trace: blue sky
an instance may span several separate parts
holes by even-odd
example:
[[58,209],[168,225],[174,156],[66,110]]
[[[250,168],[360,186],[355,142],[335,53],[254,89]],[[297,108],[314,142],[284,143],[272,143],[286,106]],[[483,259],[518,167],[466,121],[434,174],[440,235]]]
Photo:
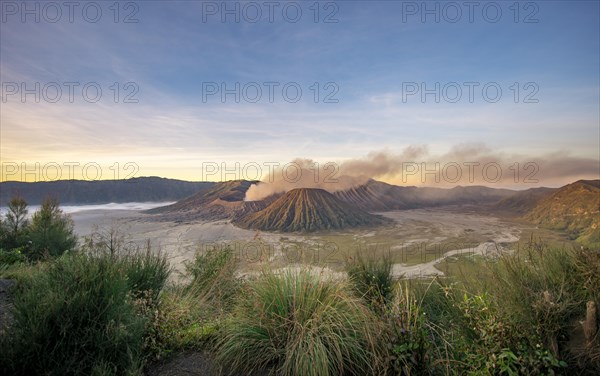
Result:
[[[313,2],[277,2],[271,23],[264,2],[155,1],[120,3],[117,23],[112,3],[98,1],[87,11],[93,19],[96,6],[103,11],[96,24],[85,20],[81,7],[75,9],[73,22],[69,22],[65,6],[58,23],[47,22],[57,15],[42,2],[15,2],[17,10],[3,3],[0,41],[2,96],[0,119],[1,157],[3,163],[96,162],[103,166],[134,161],[140,167],[138,174],[198,180],[202,162],[235,163],[278,161],[283,163],[299,157],[325,162],[361,158],[376,150],[398,155],[412,145],[427,145],[429,161],[446,155],[461,145],[477,145],[507,162],[515,155],[523,160],[555,158],[592,162],[600,160],[600,76],[600,10],[598,1],[557,1],[519,2],[517,16],[514,2],[477,2],[471,23],[464,2],[455,2],[462,12],[460,18],[446,2],[427,2],[428,9],[439,9],[439,23],[431,13],[423,20],[422,2],[382,1],[354,1],[320,2],[317,23]],[[54,81],[63,87],[62,98],[54,103],[10,93],[13,83],[33,88],[36,82],[43,86]],[[254,84],[262,87],[262,97],[256,103],[229,95],[222,101],[219,94],[203,96],[209,82],[231,88],[247,85],[249,98],[254,96]],[[464,95],[454,103],[453,85],[437,104],[433,95],[406,95],[406,89],[412,82],[430,89],[456,82]],[[91,81],[100,86],[104,95],[95,103],[86,102],[78,90]],[[287,103],[280,91],[287,82],[303,89],[299,102]],[[501,88],[502,94],[494,104],[485,100],[480,88],[490,83]],[[134,82],[138,103],[123,103],[126,82]],[[239,23],[229,14],[222,23],[223,7],[240,8]],[[64,82],[77,82],[73,104],[69,102]],[[22,23],[23,9],[34,9],[39,5],[40,23],[29,13]],[[273,104],[269,102],[266,83],[277,82]],[[475,82],[474,101],[469,103],[466,82]],[[119,103],[114,103],[112,83],[120,84]],[[582,169],[581,177],[597,177],[597,170]],[[133,11],[137,23],[123,23],[123,17]],[[336,103],[323,103],[324,96],[335,92]],[[264,18],[250,22],[258,6]],[[291,22],[297,8],[303,10],[298,22]],[[514,103],[515,81],[519,88],[519,103]],[[539,103],[522,103],[528,93]],[[315,83],[319,86],[319,104],[314,101]],[[332,12],[335,23],[322,22]],[[498,8],[503,13],[493,23]]]

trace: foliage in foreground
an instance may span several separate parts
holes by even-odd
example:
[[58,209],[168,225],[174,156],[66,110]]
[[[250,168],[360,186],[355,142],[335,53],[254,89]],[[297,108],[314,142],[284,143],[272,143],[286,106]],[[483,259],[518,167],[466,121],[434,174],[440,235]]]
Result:
[[600,335],[596,334],[595,342],[586,344],[574,338],[581,329],[580,321],[586,317],[586,307],[588,302],[600,303],[600,251],[573,249],[569,250],[548,248],[539,244],[522,252],[502,257],[493,271],[494,276],[491,283],[483,286],[489,290],[495,301],[498,313],[513,325],[515,331],[530,339],[528,345],[532,347],[540,344],[554,355],[568,361],[570,368],[592,368],[600,373]]
[[186,263],[186,273],[192,279],[185,289],[187,294],[195,297],[209,304],[216,313],[228,311],[234,303],[234,299],[240,288],[240,282],[235,276],[237,265],[233,251],[228,248],[220,250],[209,250],[203,253],[198,252],[192,262]]
[[178,352],[186,350],[202,350],[211,344],[219,327],[219,319],[209,314],[204,301],[184,292],[177,288],[171,291],[165,291],[162,295],[158,305],[154,306],[148,304],[144,299],[137,302],[138,309],[148,320],[143,346],[144,356],[148,363],[165,361],[171,356]]
[[393,291],[395,282],[392,273],[392,263],[388,255],[384,255],[377,259],[366,257],[358,253],[348,261],[346,269],[352,286],[356,293],[363,298],[368,305],[375,310],[385,310],[385,308],[391,298]]
[[39,210],[33,214],[31,221],[27,219],[28,210],[26,201],[19,197],[14,197],[9,203],[7,212],[4,219],[0,219],[0,264],[12,264],[27,261],[35,261],[55,257],[74,249],[77,244],[77,239],[73,231],[73,223],[70,217],[63,213],[55,199],[49,198],[44,200]]
[[218,360],[230,368],[234,374],[249,374],[269,369],[279,375],[331,375],[352,374],[365,375],[378,373],[380,364],[379,324],[375,317],[361,301],[350,293],[343,282],[333,281],[317,276],[306,270],[281,272],[281,274],[266,272],[257,280],[250,282],[246,294],[221,332],[217,352]]
[[549,249],[546,245],[532,241],[526,249],[479,263],[478,273],[486,278],[438,278],[431,280],[408,280],[392,281],[390,273],[392,267],[383,259],[374,260],[355,256],[348,268],[348,273],[355,291],[373,311],[387,328],[387,333],[379,338],[386,343],[388,372],[394,374],[428,375],[467,374],[552,374],[569,372],[600,373],[600,345],[598,332],[592,341],[584,341],[581,321],[586,317],[586,307],[600,300],[600,253],[592,250]]
[[150,319],[144,342],[144,348],[147,358],[152,361],[163,361],[177,351],[205,349],[213,343],[223,318],[230,311],[241,282],[235,278],[234,274],[236,266],[232,251],[227,249],[196,254],[194,260],[186,264],[186,273],[185,277],[189,277],[189,282],[172,288],[164,292],[157,306],[148,306],[142,303],[141,308]]
[[513,254],[507,254],[483,267],[489,268],[490,280],[449,282],[448,279],[425,281],[414,280],[400,281],[384,320],[388,325],[391,335],[388,346],[390,350],[390,366],[394,373],[407,374],[508,374],[539,375],[568,373],[593,374],[600,372],[600,351],[599,334],[587,344],[582,343],[580,321],[585,318],[587,302],[599,300],[600,279],[597,272],[600,268],[600,256],[597,252],[576,250],[555,250],[540,248]]
[[580,321],[585,317],[586,303],[600,300],[600,253],[589,250],[555,250],[533,244],[528,248],[482,264],[487,270],[483,279],[392,280],[390,262],[358,258],[349,266],[349,281],[338,281],[304,270],[278,273],[266,271],[257,280],[241,281],[235,278],[235,261],[230,250],[201,253],[187,267],[190,283],[164,290],[169,268],[165,259],[148,253],[123,254],[123,239],[110,231],[84,242],[84,253],[76,255],[69,254],[26,268],[13,268],[4,272],[16,275],[21,283],[15,294],[15,323],[2,339],[2,368],[16,374],[38,373],[53,374],[117,374],[140,373],[145,360],[163,360],[171,354],[187,349],[212,349],[219,363],[236,375],[267,371],[284,375],[383,374],[430,375],[485,374],[491,375],[590,374],[600,374],[600,333],[589,344],[582,340]]
[[142,347],[147,319],[137,311],[134,301],[145,296],[155,297],[165,284],[168,273],[168,266],[164,257],[145,254],[118,256],[107,254],[68,254],[38,267],[29,278],[23,279],[14,295],[13,323],[2,338],[2,368],[9,370],[11,374],[87,375],[91,374],[114,375],[137,373],[142,365]]

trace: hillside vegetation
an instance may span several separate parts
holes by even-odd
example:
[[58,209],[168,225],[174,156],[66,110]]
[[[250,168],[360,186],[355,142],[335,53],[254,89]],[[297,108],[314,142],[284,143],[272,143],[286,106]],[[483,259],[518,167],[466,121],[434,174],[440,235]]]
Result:
[[553,188],[539,187],[541,188],[531,188],[523,191],[519,191],[512,195],[501,200],[494,205],[494,209],[503,212],[513,213],[521,216],[526,214],[537,206],[539,202],[552,195],[552,194],[558,190]]
[[562,187],[551,195],[541,200],[524,217],[537,224],[553,229],[566,231],[581,244],[596,248],[600,247],[600,180],[582,180]]

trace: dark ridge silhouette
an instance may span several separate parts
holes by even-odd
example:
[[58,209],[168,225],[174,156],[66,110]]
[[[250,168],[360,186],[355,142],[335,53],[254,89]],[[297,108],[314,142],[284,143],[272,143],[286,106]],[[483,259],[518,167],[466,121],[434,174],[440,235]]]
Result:
[[14,195],[20,195],[31,205],[38,205],[48,196],[56,198],[62,204],[100,204],[107,203],[175,201],[211,187],[216,183],[208,182],[193,182],[155,177],[140,177],[123,180],[101,180],[95,181],[73,180],[62,180],[50,182],[18,182],[10,181],[0,183],[0,206],[5,206]]

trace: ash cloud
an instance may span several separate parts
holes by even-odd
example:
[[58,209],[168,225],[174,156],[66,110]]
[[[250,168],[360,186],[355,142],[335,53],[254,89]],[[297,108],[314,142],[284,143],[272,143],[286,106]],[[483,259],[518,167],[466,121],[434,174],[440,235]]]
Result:
[[310,159],[296,159],[290,163],[273,170],[271,174],[264,177],[261,183],[251,186],[244,198],[248,201],[261,200],[271,195],[284,193],[295,188],[321,188],[331,192],[344,190],[364,184],[370,179],[382,180],[399,185],[436,186],[447,188],[459,185],[482,185],[498,188],[524,189],[542,186],[557,187],[582,179],[600,179],[600,161],[593,158],[571,156],[568,152],[562,151],[538,156],[509,153],[494,150],[481,143],[466,143],[456,145],[446,152],[436,153],[429,145],[410,145],[398,153],[387,150],[370,152],[365,157],[338,162],[318,163]]
[[274,169],[272,173],[264,177],[260,183],[251,186],[246,193],[245,201],[254,201],[261,200],[274,194],[280,194],[296,188],[320,188],[331,192],[348,189],[365,183],[370,179],[368,175],[359,173],[353,174],[340,174],[340,165],[332,162],[324,163],[319,163],[309,159],[296,159],[289,163]]

